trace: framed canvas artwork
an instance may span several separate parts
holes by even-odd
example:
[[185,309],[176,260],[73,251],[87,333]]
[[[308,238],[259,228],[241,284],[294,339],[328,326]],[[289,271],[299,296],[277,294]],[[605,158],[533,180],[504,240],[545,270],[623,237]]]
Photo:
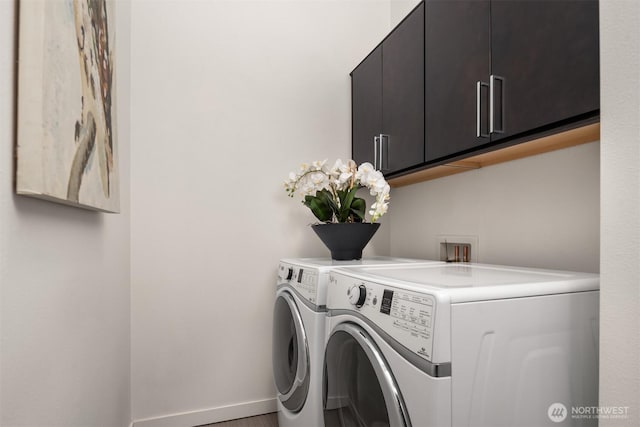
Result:
[[115,98],[114,1],[101,0],[22,0],[20,4],[18,92],[18,121],[16,190],[19,194],[104,212],[119,212],[119,177]]

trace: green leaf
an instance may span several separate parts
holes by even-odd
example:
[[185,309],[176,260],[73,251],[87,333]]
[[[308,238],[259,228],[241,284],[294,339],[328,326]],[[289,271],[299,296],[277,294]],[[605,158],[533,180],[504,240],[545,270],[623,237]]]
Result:
[[324,190],[317,191],[316,196],[324,200],[326,204],[330,207],[334,214],[338,212],[338,207],[333,197],[332,193],[328,190],[324,189]]
[[336,209],[336,215],[338,222],[345,222],[346,220],[345,215],[344,202],[346,195],[346,191],[341,190],[337,190],[336,193],[338,197],[340,203],[340,207]]
[[361,198],[354,198],[351,204],[350,209],[351,214],[353,214],[354,218],[354,222],[360,222],[364,221],[365,216],[366,212],[366,201]]
[[345,209],[351,209],[352,203],[354,199],[356,192],[358,189],[358,187],[354,187],[347,193],[344,201],[343,205]]
[[352,214],[351,209],[355,194],[358,189],[356,186],[348,191],[343,190],[339,190],[337,193],[340,200],[340,208],[337,213],[337,215],[339,222],[346,222]]
[[316,196],[306,195],[303,204],[309,208],[317,219],[323,222],[327,222],[332,220],[333,215],[333,211],[330,205],[326,202],[326,197],[318,192]]

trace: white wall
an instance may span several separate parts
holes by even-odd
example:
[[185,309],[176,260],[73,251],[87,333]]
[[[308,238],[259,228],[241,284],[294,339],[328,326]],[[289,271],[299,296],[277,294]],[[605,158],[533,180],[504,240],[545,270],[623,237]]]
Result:
[[601,209],[602,213],[601,230],[602,235],[601,260],[600,406],[629,407],[628,418],[601,420],[600,426],[627,426],[640,424],[640,300],[640,41],[640,1],[600,0],[601,58],[601,186],[602,192]]
[[118,1],[117,16],[118,79],[117,98],[118,141],[120,150],[122,214],[107,215],[14,195],[13,149],[15,141],[15,111],[17,0],[0,0],[0,367],[0,423],[3,427],[22,426],[51,426],[80,427],[95,426],[120,427],[129,425],[130,413],[129,374],[130,349],[129,204],[129,71],[129,3]]
[[597,272],[599,265],[599,143],[588,144],[496,165],[410,186],[393,189],[390,202],[391,255],[439,259],[439,248],[436,239],[438,235],[474,236],[478,238],[477,262]]
[[[132,11],[132,224],[132,402],[135,425],[191,425],[275,410],[275,395],[271,375],[271,321],[276,269],[279,258],[328,254],[308,226],[315,218],[295,200],[288,199],[281,183],[302,161],[350,156],[350,72],[389,30],[389,1],[329,0],[280,1],[134,1]],[[388,234],[382,228],[369,251],[388,253]]]
[[394,27],[407,16],[410,11],[421,1],[419,0],[390,0],[390,28]]

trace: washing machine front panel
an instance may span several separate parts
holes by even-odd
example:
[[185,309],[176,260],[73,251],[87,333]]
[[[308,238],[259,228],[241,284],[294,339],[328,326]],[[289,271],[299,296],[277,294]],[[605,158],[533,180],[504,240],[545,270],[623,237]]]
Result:
[[390,337],[383,338],[373,324],[363,318],[346,313],[338,314],[330,311],[328,324],[331,330],[325,350],[324,360],[323,401],[325,426],[339,427],[356,426],[387,426],[396,427],[411,426],[440,427],[451,426],[451,376],[435,377],[425,373],[423,369],[412,364],[389,343]]
[[327,344],[324,371],[325,375],[323,401],[325,426],[391,426],[406,427],[411,426],[407,410],[392,372],[380,350],[369,334],[356,324],[348,322],[340,325],[335,328]]
[[291,292],[285,289],[278,293],[274,304],[272,360],[274,381],[278,392],[278,397],[284,407],[293,412],[298,412],[304,404],[308,394],[310,379],[310,367],[309,344],[301,313]]
[[330,289],[327,305],[334,315],[345,312],[364,319],[375,327],[379,335],[389,339],[406,358],[432,376],[450,375],[450,305],[445,295],[434,292],[412,290],[401,287],[361,280],[346,274],[341,270],[336,270],[329,275]]
[[318,269],[306,265],[302,265],[293,262],[281,261],[278,270],[278,286],[285,284],[294,289],[305,300],[314,306],[316,311],[323,311],[326,300],[323,281],[323,276]]

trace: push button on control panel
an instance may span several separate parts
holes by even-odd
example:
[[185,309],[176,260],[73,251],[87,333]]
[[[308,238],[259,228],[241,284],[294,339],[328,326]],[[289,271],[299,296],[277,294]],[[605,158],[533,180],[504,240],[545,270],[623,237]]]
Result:
[[423,349],[423,353],[417,352],[429,360],[432,346],[432,330],[435,300],[431,296],[415,294],[408,292],[386,289],[384,288],[379,312],[390,317],[391,325],[402,335],[397,337],[402,341],[405,340],[408,347],[414,347],[418,344]]

